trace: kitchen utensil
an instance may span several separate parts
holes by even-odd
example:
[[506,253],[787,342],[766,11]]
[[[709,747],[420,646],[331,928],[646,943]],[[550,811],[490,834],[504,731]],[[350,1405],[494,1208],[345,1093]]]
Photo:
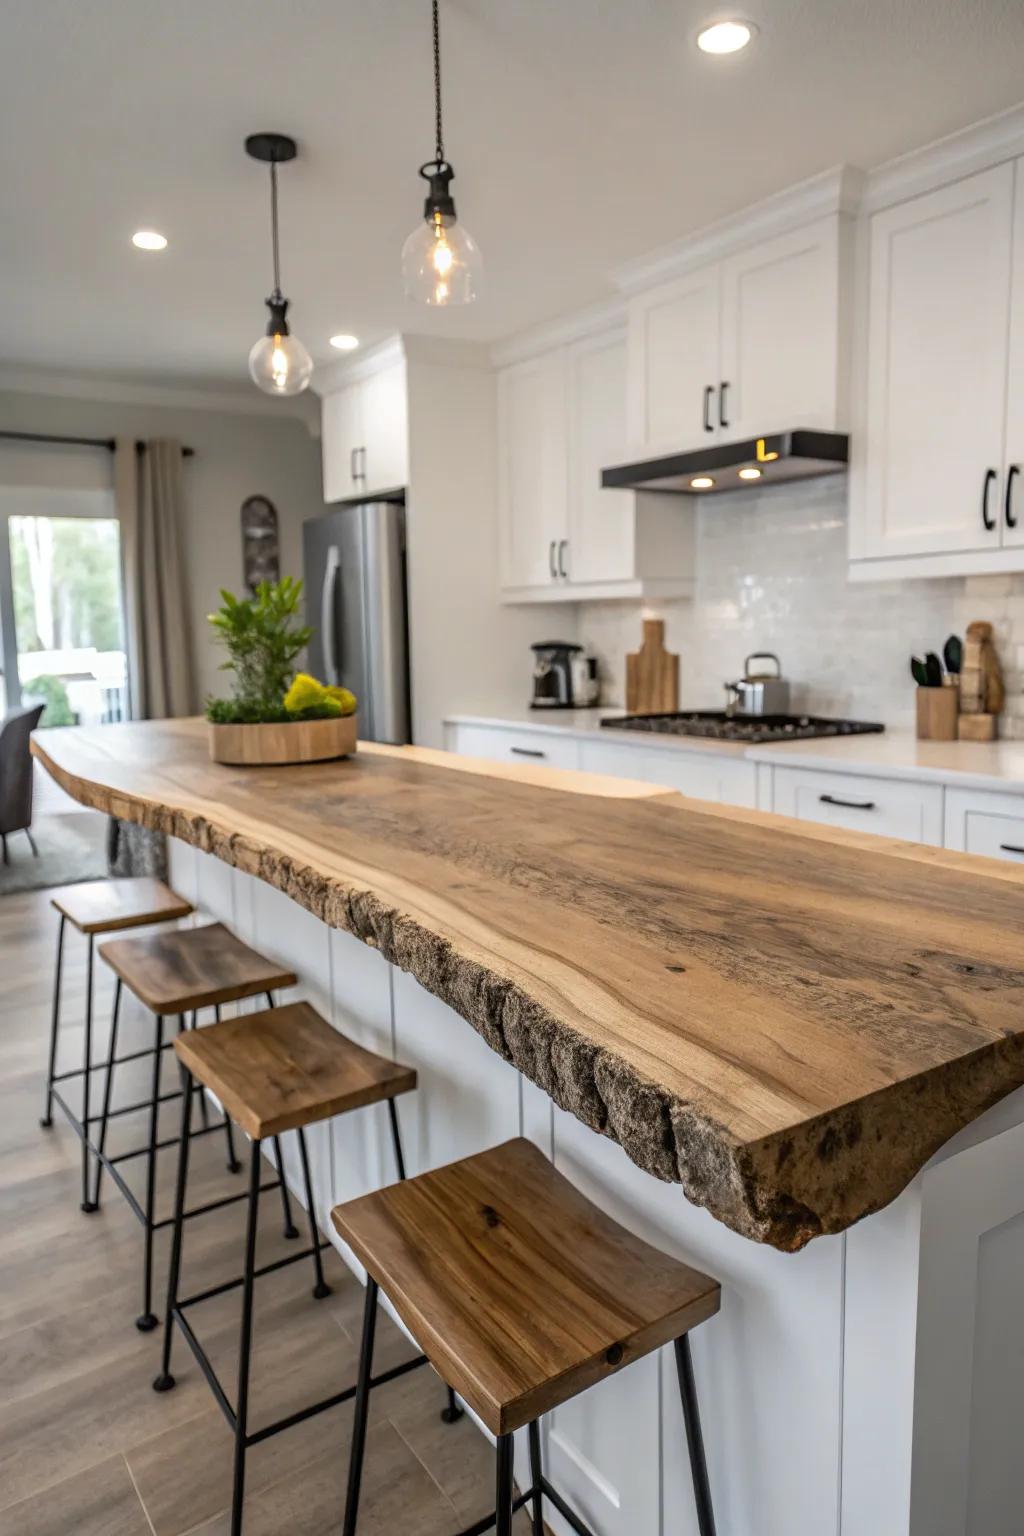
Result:
[[[749,715],[786,714],[789,709],[789,683],[782,677],[780,660],[776,654],[764,652],[748,655],[744,663],[744,675],[741,679],[724,684],[727,700],[726,713],[740,713]],[[754,663],[771,663],[774,670],[755,669]]]
[[640,651],[626,655],[626,708],[630,713],[647,714],[678,711],[679,693],[679,656],[664,649],[664,621],[659,619],[643,619],[643,639]]
[[927,686],[918,688],[916,695],[916,715],[917,737],[921,740],[952,741],[957,739],[957,730],[959,707],[958,691],[952,688]]
[[912,656],[910,660],[910,667],[913,678],[919,687],[928,687],[928,678],[927,669],[924,662],[918,656]]
[[984,621],[976,621],[967,626],[960,677],[960,708],[964,714],[999,714],[1003,708],[1005,693],[1000,665],[993,641],[992,625]]
[[571,657],[571,674],[573,702],[576,707],[591,707],[598,703],[600,688],[597,660],[594,656],[582,652]]
[[963,654],[963,646],[959,637],[954,634],[949,637],[945,643],[943,650],[943,659],[947,672],[952,675],[959,675],[961,670]]
[[531,648],[534,654],[532,708],[559,709],[570,709],[574,707],[573,679],[573,665],[575,658],[581,654],[582,647],[574,643],[555,640],[535,643]]
[[943,669],[941,661],[936,653],[928,652],[925,658],[925,664],[927,679],[927,686],[932,687],[942,687]]

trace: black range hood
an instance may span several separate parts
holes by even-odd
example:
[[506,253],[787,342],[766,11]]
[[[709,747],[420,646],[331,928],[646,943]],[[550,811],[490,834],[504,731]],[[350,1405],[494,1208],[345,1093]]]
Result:
[[799,429],[726,444],[715,443],[690,451],[603,469],[601,479],[602,487],[699,496],[705,496],[844,472],[848,464],[849,439],[847,434]]

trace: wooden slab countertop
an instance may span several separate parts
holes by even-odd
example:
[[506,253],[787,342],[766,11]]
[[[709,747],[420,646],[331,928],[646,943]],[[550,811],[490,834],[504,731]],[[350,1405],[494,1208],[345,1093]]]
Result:
[[587,1125],[617,1140],[637,1165],[671,1182],[739,1233],[789,1252],[890,1202],[948,1137],[1024,1081],[1024,873],[1015,866],[688,801],[670,792],[558,770],[506,768],[419,749],[369,747],[345,761],[292,768],[230,768],[209,762],[203,722],[191,720],[48,730],[33,737],[33,752],[79,802],[176,836],[283,890],[328,925],[353,932],[458,1011],[494,1049]]

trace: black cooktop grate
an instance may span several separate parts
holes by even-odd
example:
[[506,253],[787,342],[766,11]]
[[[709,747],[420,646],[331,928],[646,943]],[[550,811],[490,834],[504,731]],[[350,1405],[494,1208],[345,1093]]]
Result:
[[600,721],[602,727],[757,744],[797,740],[804,740],[882,732],[883,724],[833,719],[803,715],[728,715],[723,711],[693,711],[687,712],[607,717]]

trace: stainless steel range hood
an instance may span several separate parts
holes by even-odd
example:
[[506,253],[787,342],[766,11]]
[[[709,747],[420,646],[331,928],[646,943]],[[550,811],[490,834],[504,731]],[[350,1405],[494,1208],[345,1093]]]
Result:
[[844,472],[848,464],[849,439],[846,434],[799,429],[726,444],[717,443],[686,452],[603,469],[601,480],[602,487],[705,496]]

